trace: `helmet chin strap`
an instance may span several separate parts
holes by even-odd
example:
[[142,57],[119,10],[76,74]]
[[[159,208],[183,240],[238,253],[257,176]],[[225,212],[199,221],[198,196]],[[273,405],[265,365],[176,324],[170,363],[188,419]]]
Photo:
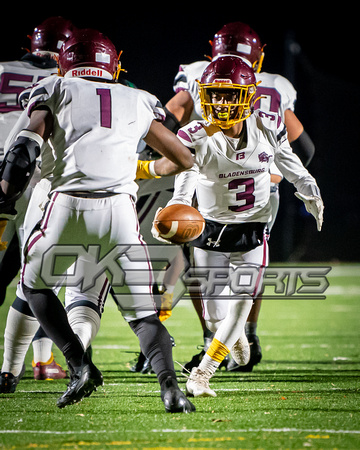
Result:
[[120,58],[123,52],[122,49],[119,53],[118,58],[118,65],[116,71],[114,73],[113,78],[116,82],[117,81],[121,72],[127,72],[126,70],[122,68]]
[[260,73],[262,68],[263,62],[265,56],[264,49],[266,45],[267,44],[264,44],[261,50],[261,55],[258,61],[255,61],[253,67],[256,72],[256,73]]

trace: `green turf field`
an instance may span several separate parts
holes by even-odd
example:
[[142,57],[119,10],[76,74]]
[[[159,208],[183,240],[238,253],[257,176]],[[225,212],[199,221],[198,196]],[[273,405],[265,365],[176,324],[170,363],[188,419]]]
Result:
[[[112,300],[108,299],[100,331],[93,345],[93,359],[104,374],[105,386],[80,403],[60,410],[56,406],[56,400],[65,389],[64,381],[36,381],[32,378],[31,349],[26,358],[27,371],[15,394],[0,395],[0,449],[94,449],[215,448],[238,449],[360,449],[360,265],[334,265],[327,277],[330,285],[325,292],[326,300],[265,300],[263,304],[259,326],[259,334],[263,351],[263,361],[249,374],[220,372],[212,379],[211,386],[218,393],[216,398],[199,398],[193,400],[198,412],[192,414],[166,414],[159,396],[159,388],[155,375],[142,375],[131,373],[127,368],[138,349],[137,340],[118,312]],[[188,300],[182,300],[166,324],[175,341],[174,360],[184,363],[200,350],[195,347],[202,342],[198,321]],[[0,347],[2,357],[4,321],[15,291],[11,288],[6,303],[0,310]],[[185,388],[185,379],[177,368],[181,387]],[[55,349],[56,361],[64,363],[62,355]]]

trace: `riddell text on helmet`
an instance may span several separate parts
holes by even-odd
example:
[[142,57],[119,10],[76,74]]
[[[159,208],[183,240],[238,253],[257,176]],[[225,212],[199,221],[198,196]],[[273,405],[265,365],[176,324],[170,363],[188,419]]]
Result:
[[79,69],[72,69],[71,72],[71,76],[74,77],[86,76],[99,77],[103,77],[103,70],[99,69],[91,68],[81,68]]

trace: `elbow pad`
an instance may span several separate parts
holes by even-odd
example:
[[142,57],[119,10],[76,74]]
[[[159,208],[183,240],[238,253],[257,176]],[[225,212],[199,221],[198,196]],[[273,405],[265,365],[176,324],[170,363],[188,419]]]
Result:
[[315,146],[313,142],[309,136],[306,131],[303,131],[297,139],[290,144],[292,148],[294,153],[298,156],[305,167],[309,165],[314,155],[315,151]]
[[27,187],[30,180],[35,170],[37,157],[40,155],[40,150],[43,140],[38,134],[23,129],[19,134],[16,140],[12,145],[6,154],[0,169],[0,179],[8,182],[12,187],[15,192],[10,197],[5,195],[1,200],[2,205],[16,201],[23,193]]

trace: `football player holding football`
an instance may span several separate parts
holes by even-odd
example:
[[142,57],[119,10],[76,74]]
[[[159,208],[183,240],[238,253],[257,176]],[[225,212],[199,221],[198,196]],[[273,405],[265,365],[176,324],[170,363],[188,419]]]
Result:
[[[219,56],[229,54],[239,57],[255,70],[256,81],[261,83],[257,85],[257,96],[261,98],[255,103],[254,108],[265,112],[278,113],[287,128],[288,139],[294,152],[298,155],[305,167],[309,164],[313,157],[315,150],[314,144],[295,113],[295,105],[297,94],[292,84],[283,76],[262,71],[264,56],[264,46],[258,34],[247,24],[240,22],[233,22],[224,25],[214,36],[211,42],[212,48],[212,61],[216,60]],[[181,64],[178,73],[175,77],[173,88],[176,94],[165,105],[168,116],[172,118],[175,130],[191,121],[202,118],[202,113],[197,80],[209,64],[208,59],[188,64]],[[246,326],[246,332],[251,345],[251,357],[249,363],[243,366],[238,366],[232,359],[227,365],[227,370],[251,371],[256,364],[260,361],[262,356],[260,344],[257,334],[257,324],[261,306],[261,296],[258,296],[252,308]],[[270,231],[275,221],[279,205],[279,185],[283,176],[274,163],[271,167],[270,201],[272,208],[272,218],[268,226]],[[198,363],[205,352],[209,342],[209,333],[202,318],[201,295],[194,284],[190,293],[203,329],[205,348],[184,367],[190,368]]]
[[200,103],[204,120],[193,121],[179,130],[177,134],[181,141],[195,153],[195,166],[176,177],[174,196],[168,204],[191,204],[195,192],[199,210],[206,221],[205,229],[201,236],[190,243],[194,248],[195,274],[199,279],[203,299],[204,317],[208,329],[215,333],[211,343],[198,367],[194,367],[187,382],[187,394],[195,396],[216,396],[215,392],[209,387],[209,380],[229,352],[238,365],[247,364],[250,358],[250,347],[245,332],[245,324],[254,301],[261,290],[264,271],[268,263],[268,224],[271,220],[273,211],[270,202],[271,166],[274,161],[282,175],[297,188],[296,196],[303,200],[308,211],[315,217],[320,232],[323,220],[323,205],[319,189],[314,179],[293,152],[288,140],[285,126],[276,112],[253,111],[257,96],[257,82],[253,69],[238,56],[224,55],[217,58],[208,65],[202,75],[199,85]]

